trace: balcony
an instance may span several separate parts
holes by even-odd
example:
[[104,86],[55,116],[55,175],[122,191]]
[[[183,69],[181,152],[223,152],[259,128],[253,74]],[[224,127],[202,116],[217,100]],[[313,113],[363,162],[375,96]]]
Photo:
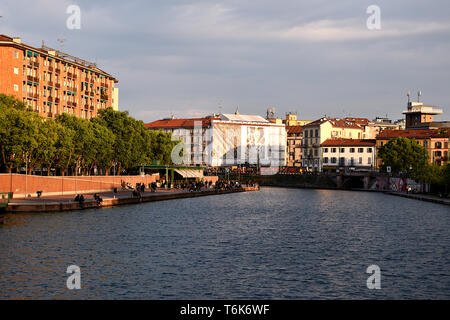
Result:
[[60,103],[60,99],[59,98],[55,98],[55,104],[59,104]]
[[49,66],[48,69],[49,72],[53,72],[54,70],[55,69],[51,66]]
[[56,88],[60,89],[61,85],[58,83],[56,83],[55,86]]
[[56,67],[55,72],[56,74],[60,74],[61,73],[61,69],[57,68]]
[[47,98],[48,102],[53,102],[53,98],[54,97],[50,96]]
[[27,77],[27,81],[34,82],[39,82],[39,77],[36,77],[28,75]]
[[36,68],[39,68],[40,65],[39,62],[33,62],[33,66]]
[[108,95],[105,94],[101,94],[101,99],[104,100],[108,100]]
[[47,84],[49,87],[53,87],[53,82],[52,81],[48,81]]
[[53,116],[52,112],[48,112],[47,115],[48,118],[53,118]]

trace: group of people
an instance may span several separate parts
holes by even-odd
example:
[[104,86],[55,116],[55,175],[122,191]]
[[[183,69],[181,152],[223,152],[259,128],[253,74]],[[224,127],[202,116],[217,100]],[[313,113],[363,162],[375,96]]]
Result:
[[233,180],[220,180],[216,182],[215,187],[216,190],[234,190],[241,189],[242,187],[241,183],[239,181]]
[[[75,202],[80,202],[78,203],[83,204],[85,202],[85,198],[83,194],[79,195],[80,194],[77,194],[74,199]],[[93,196],[93,199],[96,200],[98,205],[100,205],[103,201],[102,197],[100,197],[96,192]]]
[[212,185],[213,185],[212,181],[206,182],[202,180],[202,181],[195,182],[197,181],[188,182],[184,182],[175,184],[175,188],[178,189],[187,190],[191,192],[196,191],[200,191],[203,189],[212,189]]
[[134,190],[135,188],[128,182],[126,182],[122,180],[121,182],[121,186],[122,190]]

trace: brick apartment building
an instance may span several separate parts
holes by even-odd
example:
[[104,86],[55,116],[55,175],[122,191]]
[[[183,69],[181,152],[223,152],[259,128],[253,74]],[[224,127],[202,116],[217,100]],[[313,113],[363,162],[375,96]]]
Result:
[[78,117],[88,119],[97,115],[97,110],[109,107],[118,108],[118,88],[113,87],[118,80],[100,69],[94,64],[42,45],[42,48],[36,48],[22,43],[21,38],[15,38],[0,34],[0,93],[13,96],[31,106],[34,111],[47,118],[54,118],[57,114],[68,113]]

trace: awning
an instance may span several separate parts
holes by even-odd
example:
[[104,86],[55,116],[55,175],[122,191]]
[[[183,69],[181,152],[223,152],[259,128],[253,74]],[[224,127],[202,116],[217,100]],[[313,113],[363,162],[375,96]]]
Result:
[[185,169],[175,169],[175,173],[176,172],[182,176],[184,178],[203,178],[203,170]]

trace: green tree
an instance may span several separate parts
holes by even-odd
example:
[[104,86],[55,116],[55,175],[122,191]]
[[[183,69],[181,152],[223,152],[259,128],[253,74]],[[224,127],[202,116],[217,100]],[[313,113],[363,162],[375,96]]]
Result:
[[152,147],[149,153],[149,158],[152,160],[157,160],[161,162],[159,163],[166,164],[171,164],[172,162],[171,155],[173,148],[177,145],[178,141],[172,141],[172,135],[161,131],[149,130],[152,143]]
[[114,151],[113,147],[115,143],[116,138],[112,131],[107,128],[107,127],[96,121],[89,122],[93,133],[93,138],[92,145],[95,147],[92,156],[91,165],[89,169],[92,170],[93,166],[96,166],[104,171],[108,173],[108,169],[113,165]]
[[2,96],[0,103],[0,115],[1,113],[0,133],[1,157],[3,165],[7,168],[8,172],[11,173],[13,168],[24,164],[30,154],[37,146],[38,125],[40,118],[38,115],[32,112],[21,109],[21,105],[8,97]]
[[127,112],[116,111],[111,108],[107,108],[99,111],[98,119],[96,120],[106,127],[114,134],[115,138],[113,146],[113,163],[118,164],[118,174],[121,174],[122,169],[129,169],[144,164],[149,160],[147,152],[150,148],[151,141],[149,139],[149,134],[143,122],[130,117]]
[[86,120],[64,113],[58,116],[56,120],[57,122],[62,124],[66,128],[73,130],[74,134],[73,141],[72,145],[71,164],[75,166],[75,172],[77,176],[79,168],[85,169],[89,167],[90,161],[94,152],[95,147],[92,142],[94,139],[92,128]]
[[57,122],[56,125],[56,129],[57,137],[55,145],[55,156],[54,161],[61,170],[61,175],[64,176],[66,171],[69,167],[73,161],[73,156],[75,148],[74,144],[75,142],[75,132],[73,129],[66,127],[62,124]]
[[[41,169],[44,164],[47,168],[47,172],[49,172],[52,165],[55,160],[56,156],[56,145],[58,136],[57,132],[58,128],[58,124],[54,120],[46,119],[48,120],[39,121],[38,125],[38,129],[36,137],[37,145],[32,151],[29,158],[29,173],[31,174],[33,169],[38,165]],[[41,172],[42,175],[42,169]]]
[[400,137],[392,140],[378,150],[378,154],[383,161],[383,168],[390,166],[395,173],[403,172],[407,172],[418,177],[428,169],[428,155],[426,149],[419,144],[416,140]]

